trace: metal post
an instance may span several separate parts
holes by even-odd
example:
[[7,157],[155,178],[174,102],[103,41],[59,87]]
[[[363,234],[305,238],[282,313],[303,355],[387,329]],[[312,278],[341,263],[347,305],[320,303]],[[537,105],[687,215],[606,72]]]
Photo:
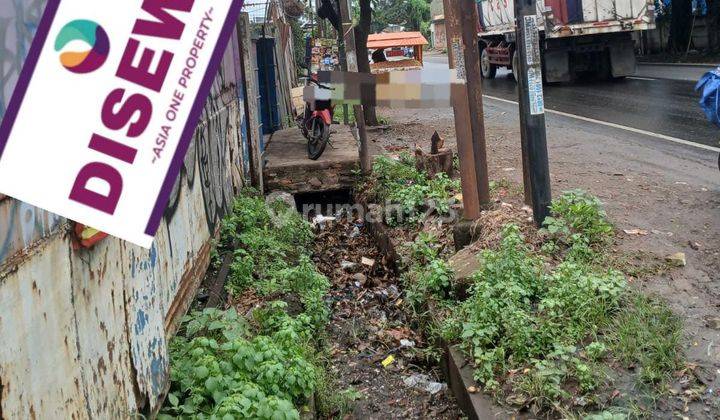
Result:
[[477,11],[477,5],[475,0],[459,0],[460,20],[464,45],[465,68],[469,103],[470,121],[472,132],[472,142],[474,154],[476,179],[480,207],[486,207],[490,205],[488,170],[483,107],[482,86],[480,63],[478,31],[479,17]]
[[[337,31],[338,52],[338,56],[339,60],[340,70],[346,72],[347,68],[346,53],[344,40],[342,31]],[[343,109],[343,125],[349,125],[349,105],[345,103],[342,105]]]
[[263,171],[264,167],[261,146],[263,140],[259,123],[258,96],[259,98],[258,87],[254,77],[256,70],[257,62],[251,61],[250,48],[252,47],[249,18],[248,13],[241,13],[237,25],[238,42],[240,47],[240,59],[243,69],[242,76],[245,100],[245,113],[246,119],[249,123],[248,132],[248,139],[250,146],[251,175],[252,183],[260,192],[264,191],[264,184]]
[[[342,24],[343,37],[345,41],[347,71],[352,72],[358,72],[358,58],[356,52],[355,36],[348,0],[340,0],[340,9]],[[371,173],[372,168],[370,158],[366,131],[364,111],[362,105],[355,105],[353,106],[359,139],[359,154],[362,173],[366,175]],[[362,57],[362,59],[367,59],[367,57]]]
[[[458,157],[460,162],[460,171],[463,197],[464,219],[475,220],[480,217],[480,201],[474,155],[472,129],[470,122],[470,112],[469,101],[466,87],[455,84],[452,88],[452,102],[454,113]],[[459,78],[466,80],[465,73],[465,57],[463,53],[465,46],[462,35],[459,5],[453,0],[444,0],[444,5],[449,68],[457,71]]]
[[520,107],[520,122],[522,126],[521,134],[525,136],[524,143],[527,153],[523,160],[527,162],[532,198],[532,204],[535,222],[540,227],[548,215],[551,201],[551,192],[544,109],[544,104],[541,57],[539,43],[539,36],[536,4],[536,0],[516,0],[515,7],[515,14],[517,23],[516,44],[519,54],[519,73],[518,87]]

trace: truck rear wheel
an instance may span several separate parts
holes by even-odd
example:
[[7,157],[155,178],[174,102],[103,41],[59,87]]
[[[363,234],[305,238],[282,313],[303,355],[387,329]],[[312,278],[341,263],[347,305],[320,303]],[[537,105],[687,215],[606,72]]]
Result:
[[487,49],[483,49],[481,55],[481,71],[483,78],[490,79],[494,79],[496,75],[497,70],[497,66],[491,63]]

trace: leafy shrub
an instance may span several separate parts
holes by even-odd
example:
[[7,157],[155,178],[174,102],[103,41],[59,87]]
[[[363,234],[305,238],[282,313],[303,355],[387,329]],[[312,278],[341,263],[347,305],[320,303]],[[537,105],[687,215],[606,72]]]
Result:
[[579,383],[584,393],[594,388],[594,382],[589,370],[576,356],[570,356],[576,344],[608,324],[619,307],[621,298],[626,286],[624,277],[618,272],[594,273],[586,266],[576,263],[563,263],[550,273],[545,273],[543,260],[531,253],[516,225],[509,225],[504,228],[499,249],[484,251],[481,256],[482,268],[475,274],[470,298],[459,306],[454,317],[449,320],[445,331],[458,333],[463,346],[473,358],[476,366],[475,378],[489,388],[499,389],[500,381],[507,371],[532,366],[529,376],[520,383],[527,393],[555,399],[563,396],[562,385],[571,378]]
[[628,416],[624,414],[620,413],[615,413],[608,411],[601,411],[603,412],[591,414],[584,417],[583,420],[627,420]]
[[218,340],[233,340],[245,337],[247,336],[249,327],[245,319],[239,316],[234,309],[223,311],[213,308],[208,308],[202,311],[197,311],[187,316],[183,319],[185,330],[185,337],[189,339],[200,337],[212,338]]
[[234,251],[234,259],[231,264],[228,278],[226,282],[226,289],[229,294],[234,296],[239,294],[253,284],[254,280],[255,262],[251,255],[245,250],[245,249],[239,248]]
[[390,192],[396,189],[400,186],[406,186],[415,183],[423,183],[425,176],[415,168],[414,159],[408,154],[405,153],[400,155],[400,159],[396,160],[382,155],[375,158],[373,165],[373,177],[375,181],[374,193],[380,201],[385,200],[388,196]]
[[592,342],[585,347],[585,352],[587,356],[590,360],[597,361],[601,359],[605,355],[607,351],[607,347],[603,343],[597,342]]
[[550,208],[552,216],[545,219],[545,228],[553,238],[571,246],[577,243],[592,245],[607,243],[613,232],[612,225],[608,222],[606,214],[599,199],[581,190],[571,190],[563,193],[561,197],[553,200]]
[[234,257],[226,287],[228,293],[235,296],[252,287],[262,295],[297,289],[292,287],[293,278],[288,278],[283,272],[299,264],[306,268],[308,263],[300,264],[303,258],[307,259],[310,246],[314,237],[309,223],[302,219],[301,215],[281,201],[267,205],[261,196],[241,196],[236,200],[233,213],[227,216],[223,223],[223,240],[230,244],[237,243],[240,247],[234,250]]
[[451,285],[451,281],[453,277],[453,272],[448,263],[441,259],[437,258],[431,261],[420,269],[414,269],[402,277],[406,288],[406,295],[409,303],[418,309],[425,304],[427,297],[431,297],[436,300],[440,301],[450,298],[452,294]]
[[415,167],[414,157],[404,153],[398,161],[382,156],[377,157],[373,166],[374,187],[373,191],[376,197],[380,201],[388,200],[393,204],[398,206],[398,213],[387,215],[388,221],[391,225],[417,223],[422,217],[424,211],[429,210],[442,215],[448,215],[450,211],[450,201],[453,191],[460,188],[459,181],[450,179],[446,174],[440,173],[430,180],[425,172],[418,171]]
[[328,279],[318,272],[309,255],[313,235],[309,225],[299,214],[280,202],[267,205],[262,198],[251,194],[238,197],[231,214],[224,219],[222,226],[222,248],[227,250],[236,244],[226,287],[232,296],[249,289],[263,296],[279,293],[299,296],[303,306],[301,312],[293,316],[288,313],[288,303],[281,301],[271,302],[253,311],[252,321],[241,317],[232,309],[224,312],[214,308],[194,313],[185,318],[180,334],[170,344],[172,390],[160,417],[179,416],[191,418],[228,419],[241,418],[274,419],[299,419],[298,406],[307,402],[321,382],[322,369],[316,364],[317,331],[323,329],[329,314],[324,298],[330,286]]
[[246,383],[239,386],[235,393],[223,400],[218,406],[213,414],[219,419],[226,420],[231,420],[243,418],[282,420],[299,420],[300,417],[292,402],[273,396],[267,396],[257,385]]
[[254,418],[299,418],[295,405],[305,402],[314,392],[317,381],[317,367],[311,362],[310,355],[314,354],[309,342],[312,332],[308,322],[294,319],[285,313],[281,304],[273,307],[275,324],[262,325],[261,330],[269,335],[259,334],[252,338],[245,322],[232,310],[225,312],[213,309],[197,312],[187,317],[184,326],[185,335],[177,336],[170,345],[172,387],[168,399],[169,405],[162,410],[167,415],[180,415],[203,418],[214,415],[218,418],[242,414]]
[[533,406],[536,411],[546,410],[554,407],[558,400],[568,399],[573,395],[565,389],[565,384],[569,381],[576,382],[581,393],[587,393],[596,389],[600,380],[598,370],[588,365],[575,356],[576,348],[572,346],[557,345],[554,350],[543,360],[534,359],[527,373],[518,378],[516,386],[520,394],[519,398],[526,405]]
[[434,259],[439,257],[438,241],[436,236],[426,232],[420,232],[416,238],[415,241],[409,244],[408,249],[410,254],[411,262],[417,265],[420,264],[425,264]]
[[263,226],[269,223],[270,215],[267,210],[264,199],[254,190],[247,190],[237,198],[233,204],[233,208],[230,214],[224,218],[221,224],[221,243],[228,245],[232,245],[232,241],[239,231],[258,226]]
[[406,289],[406,296],[410,304],[417,309],[424,305],[428,296],[440,302],[452,297],[452,281],[454,274],[449,264],[439,256],[439,250],[437,246],[437,238],[430,234],[420,233],[414,242],[408,246],[411,260],[411,266],[409,271],[403,274],[403,282]]

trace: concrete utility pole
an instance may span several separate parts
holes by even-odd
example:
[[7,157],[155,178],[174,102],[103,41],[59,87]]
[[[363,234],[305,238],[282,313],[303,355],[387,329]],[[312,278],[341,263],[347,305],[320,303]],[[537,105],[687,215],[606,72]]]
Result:
[[[342,24],[342,29],[346,52],[346,64],[348,72],[358,72],[358,58],[356,52],[355,36],[348,0],[340,0],[340,9]],[[359,154],[362,173],[365,175],[370,174],[372,169],[369,152],[366,129],[364,111],[362,105],[353,105],[359,140]],[[367,57],[362,57],[362,59],[367,59]]]
[[550,180],[545,121],[541,55],[539,44],[539,33],[537,23],[536,0],[516,0],[515,4],[516,28],[516,44],[519,54],[519,75],[518,86],[520,109],[521,134],[523,145],[523,163],[530,180],[529,191],[532,195],[532,204],[535,222],[540,227],[549,213],[549,207],[552,199],[551,194]]
[[482,98],[477,38],[477,9],[473,0],[444,0],[447,48],[450,69],[456,69],[459,79],[467,81],[465,86],[453,85],[452,100],[455,117],[455,124],[463,195],[464,219],[475,220],[479,218],[482,206],[489,204],[489,191],[484,132],[484,118],[482,108]]

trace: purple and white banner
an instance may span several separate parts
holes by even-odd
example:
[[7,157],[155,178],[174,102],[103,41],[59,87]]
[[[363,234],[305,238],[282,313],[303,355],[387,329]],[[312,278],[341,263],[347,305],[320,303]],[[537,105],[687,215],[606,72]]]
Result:
[[[0,125],[0,192],[144,247],[149,248],[157,230],[216,72],[242,6],[243,0],[49,0],[6,114]],[[30,164],[42,171],[27,171]]]

